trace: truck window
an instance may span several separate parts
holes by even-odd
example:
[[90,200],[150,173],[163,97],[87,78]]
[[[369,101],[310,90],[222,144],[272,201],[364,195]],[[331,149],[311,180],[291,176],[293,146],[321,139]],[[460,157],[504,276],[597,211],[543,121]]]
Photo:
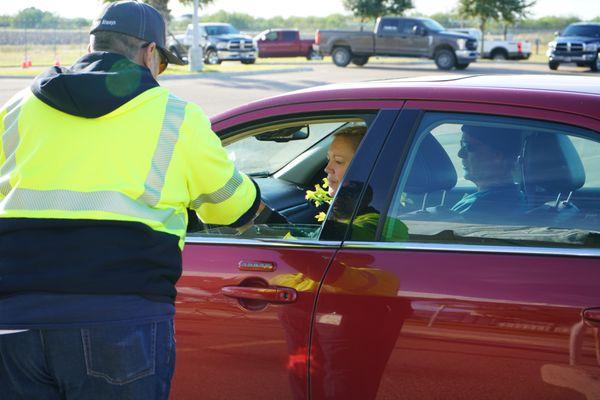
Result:
[[285,41],[295,41],[296,39],[296,32],[292,31],[283,31],[282,34],[282,40]]
[[384,35],[393,35],[398,34],[399,30],[398,23],[400,21],[394,20],[382,20],[380,24],[380,33]]
[[409,21],[404,21],[401,25],[400,33],[404,35],[408,35],[416,33],[415,32],[416,27],[420,26],[420,23],[417,21],[413,21],[407,20]]
[[596,38],[600,37],[600,26],[596,25],[569,25],[562,34],[562,36],[575,36],[596,37]]

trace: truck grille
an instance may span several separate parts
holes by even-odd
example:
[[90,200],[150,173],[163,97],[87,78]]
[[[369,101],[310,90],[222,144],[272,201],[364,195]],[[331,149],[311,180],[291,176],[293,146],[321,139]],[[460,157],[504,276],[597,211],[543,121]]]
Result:
[[229,49],[232,50],[252,50],[254,49],[253,42],[250,40],[233,40],[229,42]]
[[466,43],[466,48],[469,50],[477,50],[477,40],[469,39]]
[[581,53],[583,50],[583,43],[582,43],[560,42],[556,44],[556,50],[557,52],[566,53]]

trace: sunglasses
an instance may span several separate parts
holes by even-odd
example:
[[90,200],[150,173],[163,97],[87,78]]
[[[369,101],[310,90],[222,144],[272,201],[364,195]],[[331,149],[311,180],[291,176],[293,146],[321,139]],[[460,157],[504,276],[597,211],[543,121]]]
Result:
[[[166,69],[168,65],[168,60],[166,56],[160,48],[156,47],[156,49],[158,52],[160,57],[159,70],[159,74],[163,73]],[[149,46],[149,45],[154,42],[147,42],[141,46],[141,48],[145,48]]]

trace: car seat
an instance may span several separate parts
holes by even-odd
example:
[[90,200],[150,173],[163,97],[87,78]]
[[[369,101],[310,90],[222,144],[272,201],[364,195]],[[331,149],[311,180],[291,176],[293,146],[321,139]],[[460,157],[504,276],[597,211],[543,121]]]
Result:
[[[446,192],[455,187],[457,180],[457,173],[448,155],[441,145],[431,134],[426,134],[423,138],[410,168],[410,173],[407,179],[404,191],[408,194],[423,195],[421,207],[418,211],[411,213],[411,216],[420,216],[424,217],[434,214],[440,216],[440,214],[450,214],[449,208],[445,204],[445,200]],[[433,193],[442,191],[442,196],[440,204],[433,206],[427,207],[428,197]]]
[[521,165],[523,189],[527,199],[530,209],[526,214],[530,223],[541,226],[561,226],[576,217],[579,213],[577,206],[571,202],[572,193],[582,187],[585,183],[585,171],[580,157],[568,136],[561,134],[538,132],[526,137],[521,156],[519,161]]

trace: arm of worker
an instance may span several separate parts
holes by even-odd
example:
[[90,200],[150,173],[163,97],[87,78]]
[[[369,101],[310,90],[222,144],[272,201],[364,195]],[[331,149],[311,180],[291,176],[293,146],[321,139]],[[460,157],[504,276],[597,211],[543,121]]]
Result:
[[196,105],[188,105],[186,109],[186,117],[181,127],[180,132],[179,150],[185,152],[187,183],[190,200],[189,208],[195,210],[203,223],[219,225],[227,225],[235,228],[248,227],[264,207],[261,201],[259,187],[250,177],[237,170],[222,146],[221,141],[211,129],[209,120]]

